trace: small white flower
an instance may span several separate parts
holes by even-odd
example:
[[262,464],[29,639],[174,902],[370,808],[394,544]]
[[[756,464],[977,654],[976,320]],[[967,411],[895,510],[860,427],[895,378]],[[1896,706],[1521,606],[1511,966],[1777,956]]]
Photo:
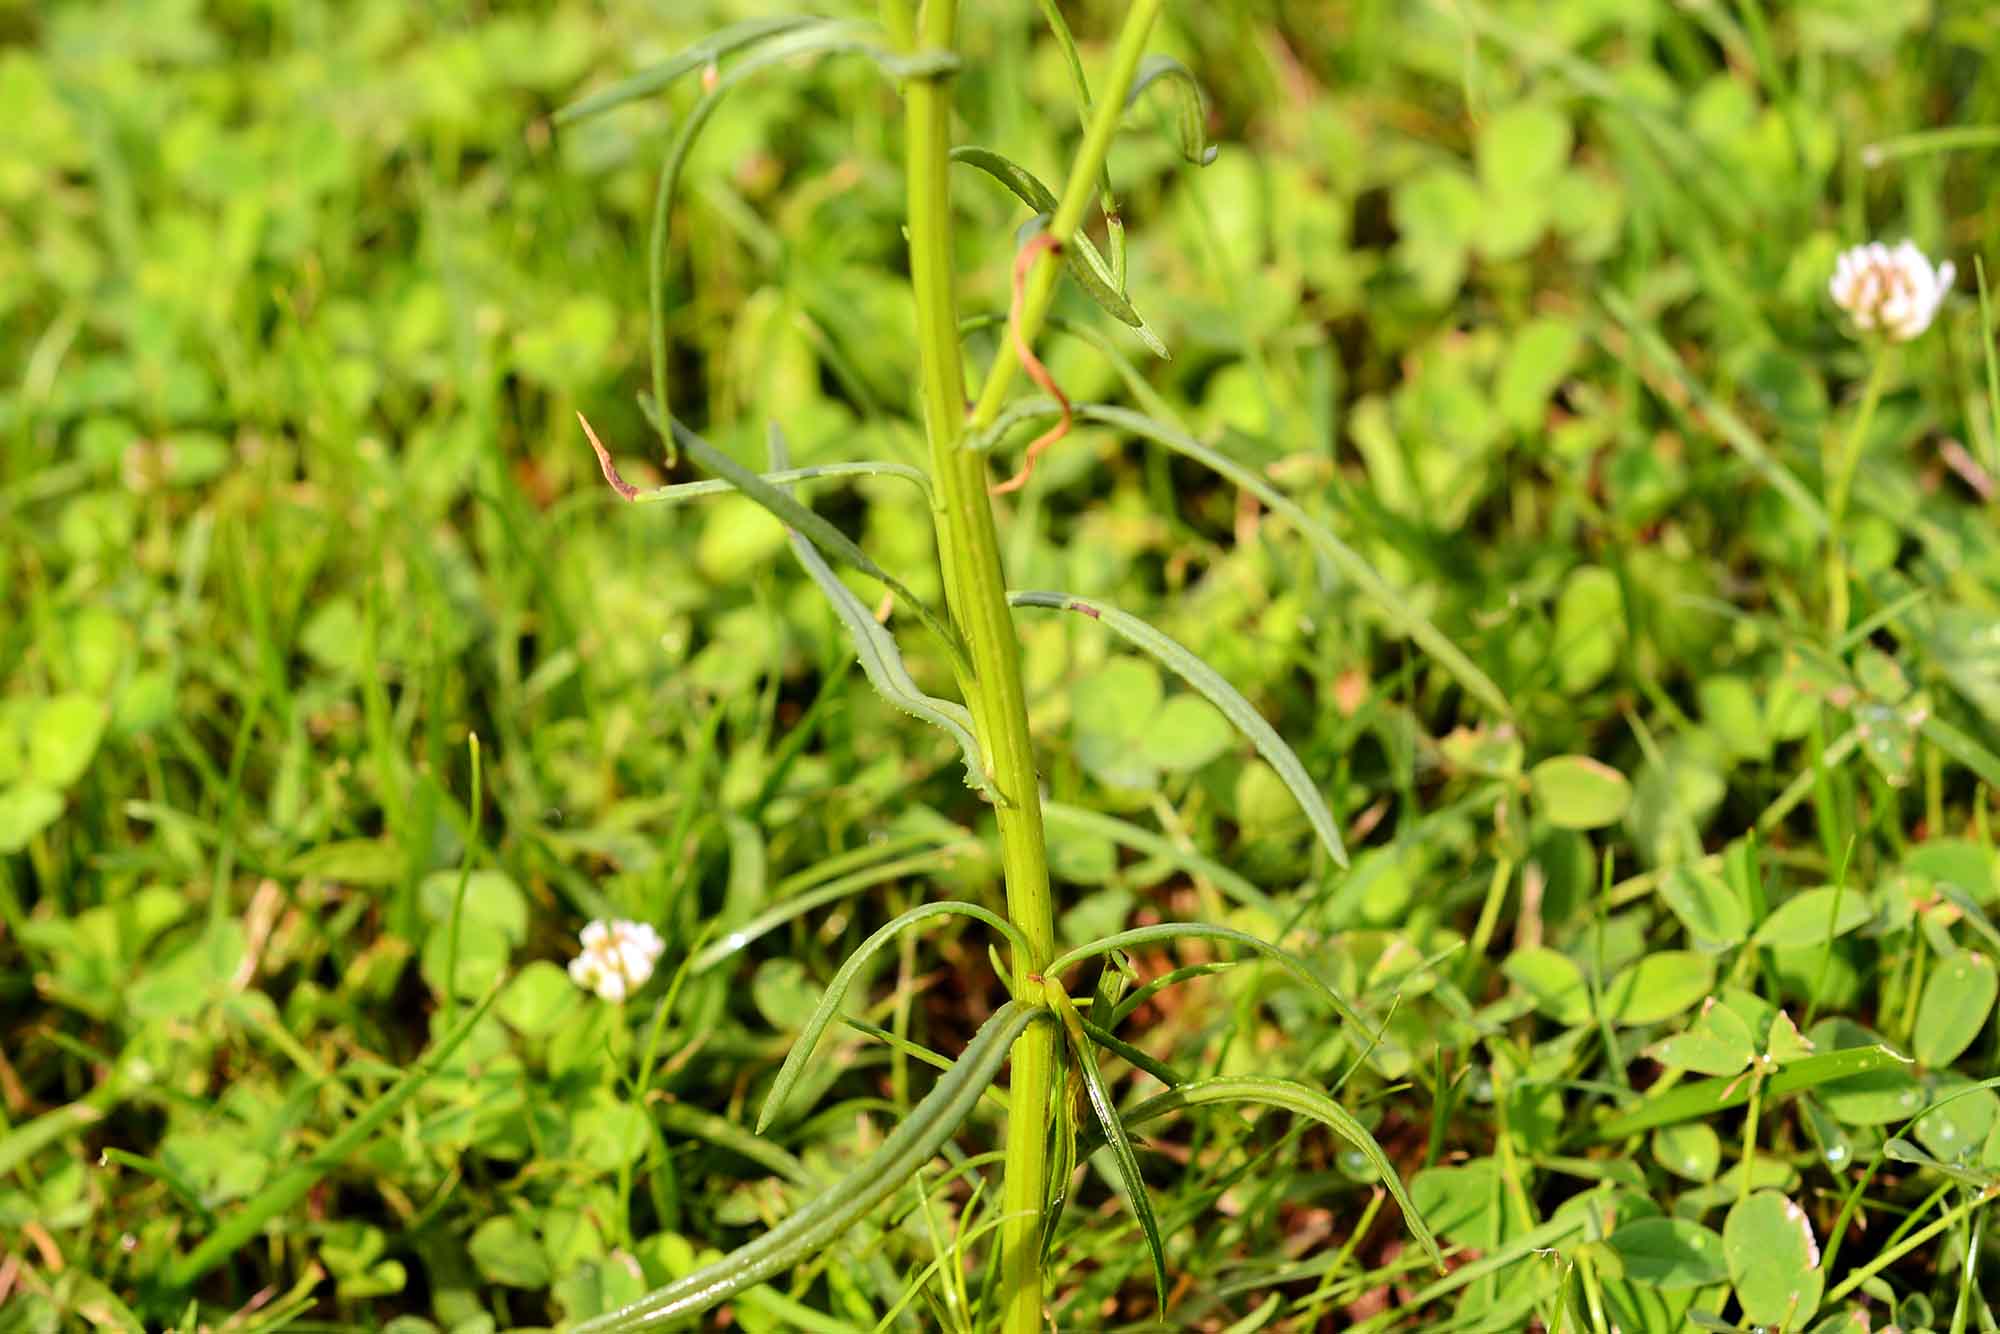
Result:
[[1949,260],[1936,267],[1909,239],[1892,249],[1878,242],[1850,248],[1840,255],[1829,287],[1833,300],[1864,330],[1879,328],[1894,341],[1909,341],[1929,328],[1955,277],[1955,267]]
[[664,949],[664,941],[651,925],[622,920],[608,922],[593,920],[579,933],[583,951],[567,967],[573,981],[608,1001],[618,1002],[641,987],[648,979]]

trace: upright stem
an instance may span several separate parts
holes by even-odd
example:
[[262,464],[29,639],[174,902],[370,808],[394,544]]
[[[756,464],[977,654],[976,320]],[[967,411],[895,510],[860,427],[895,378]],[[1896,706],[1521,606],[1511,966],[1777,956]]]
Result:
[[1891,355],[1887,346],[1877,349],[1856,418],[1829,473],[1826,503],[1828,524],[1826,568],[1828,583],[1829,639],[1836,642],[1844,635],[1849,615],[1849,579],[1843,530],[1844,518],[1858,464],[1882,392]]
[[[921,397],[935,483],[939,549],[951,613],[969,647],[972,675],[963,684],[997,800],[1008,915],[1028,946],[1014,958],[1014,996],[1032,1005],[1046,996],[1041,971],[1054,952],[1054,921],[1038,789],[1019,668],[1019,647],[1008,606],[984,454],[962,448],[965,434],[993,423],[1019,365],[1013,339],[1004,340],[976,405],[968,411],[954,287],[955,265],[948,175],[952,102],[948,75],[913,80],[909,86],[906,172],[912,284],[916,303]],[[1055,1025],[1041,1024],[1026,1031],[1013,1048],[1002,1196],[1002,1334],[1041,1334],[1043,1321],[1042,1234],[1048,1183],[1048,1136],[1059,1038]],[[1163,0],[1132,0],[1104,85],[1048,229],[1059,246],[1069,241],[1097,189],[1124,104]],[[912,24],[907,0],[883,0],[885,24],[893,34],[911,33],[919,48],[945,52],[956,48],[956,0],[925,0]],[[1047,315],[1059,266],[1053,249],[1038,257],[1015,317],[1022,342],[1032,344]]]
[[[996,806],[1009,917],[1026,939],[1027,948],[1013,959],[1015,996],[1032,1004],[1043,997],[1041,969],[1054,952],[1054,923],[1038,789],[1019,668],[1019,648],[1006,598],[984,456],[961,448],[966,419],[965,383],[954,289],[954,253],[949,186],[951,87],[948,76],[913,80],[908,91],[907,173],[910,258],[917,316],[921,393],[938,501],[938,535],[950,609],[969,646],[973,674],[967,698],[998,801]],[[1053,1024],[1030,1027],[1013,1048],[1002,1198],[1002,1296],[1005,1334],[1038,1334],[1042,1327],[1041,1230],[1046,1191],[1049,1109],[1055,1081],[1057,1036]],[[927,0],[917,22],[917,42],[926,49],[951,50],[955,42],[956,0]]]

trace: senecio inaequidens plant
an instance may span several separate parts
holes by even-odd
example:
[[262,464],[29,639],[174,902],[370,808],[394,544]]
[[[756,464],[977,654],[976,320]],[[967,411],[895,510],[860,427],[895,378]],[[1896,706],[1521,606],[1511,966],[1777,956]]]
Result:
[[[1353,1050],[1366,1054],[1380,1025],[1276,944],[1220,925],[1178,921],[1122,931],[1060,953],[1013,615],[1017,608],[1079,612],[1153,657],[1216,705],[1286,782],[1334,862],[1346,861],[1335,818],[1297,757],[1241,695],[1179,643],[1117,608],[1055,592],[1007,588],[990,495],[1014,489],[1078,418],[1121,431],[1209,466],[1283,516],[1476,699],[1506,717],[1506,698],[1454,645],[1398,598],[1375,570],[1260,476],[1190,436],[1100,329],[1065,325],[1109,356],[1144,409],[1069,403],[1035,353],[1061,273],[1149,347],[1164,352],[1127,294],[1124,237],[1106,158],[1127,109],[1152,87],[1170,92],[1180,149],[1197,166],[1211,161],[1200,89],[1184,66],[1144,51],[1164,0],[1133,0],[1102,83],[1092,90],[1056,5],[1041,7],[1067,59],[1085,130],[1059,194],[1001,154],[952,141],[958,10],[955,0],[883,0],[881,24],[794,17],[746,22],[564,111],[562,124],[658,93],[685,76],[698,75],[703,95],[675,132],[661,173],[650,242],[651,394],[641,402],[671,461],[682,448],[720,479],[643,492],[625,481],[587,420],[582,426],[611,486],[629,502],[673,501],[735,488],[785,524],[795,556],[832,604],[871,684],[895,707],[948,733],[962,754],[968,783],[995,809],[1005,886],[1005,914],[973,902],[921,902],[871,935],[839,970],[772,1084],[758,1128],[769,1126],[866,959],[906,929],[949,914],[981,922],[1007,945],[1011,1000],[991,1015],[930,1092],[851,1175],[733,1254],[577,1328],[580,1334],[639,1329],[691,1316],[806,1260],[917,1176],[1009,1063],[1008,1108],[991,1300],[979,1323],[1012,1334],[1045,1329],[1043,1260],[1081,1156],[1107,1146],[1149,1248],[1161,1307],[1168,1288],[1163,1244],[1129,1135],[1131,1125],[1211,1103],[1260,1103],[1321,1122],[1370,1160],[1431,1262],[1443,1265],[1436,1242],[1387,1157],[1361,1123],[1327,1092],[1302,1081],[1269,1076],[1186,1079],[1113,1035],[1123,974],[1115,968],[1080,1002],[1068,993],[1079,966],[1149,944],[1196,937],[1262,955],[1288,972],[1352,1029]],[[791,469],[780,423],[769,428],[769,472],[751,473],[673,416],[667,373],[664,275],[667,222],[689,148],[726,95],[749,75],[793,59],[833,53],[862,55],[899,87],[904,111],[909,262],[916,313],[912,356],[930,467],[869,460]],[[968,408],[964,333],[957,297],[950,185],[955,165],[993,176],[1036,215],[1017,249],[1004,335]],[[923,494],[933,518],[947,606],[933,609],[790,491],[808,480],[871,474],[904,476]],[[917,688],[892,633],[834,573],[838,563],[879,584],[938,641],[954,670],[960,701],[935,698]],[[1099,1048],[1141,1061],[1168,1091],[1121,1112],[1098,1069]],[[1020,471],[996,485],[990,459],[1022,422],[1051,422],[1026,448]],[[609,998],[646,971],[592,960],[588,949],[577,977]],[[1088,209],[1101,210],[1108,239],[1101,250],[1080,229]],[[1020,371],[1042,391],[1024,399],[1013,392]]]

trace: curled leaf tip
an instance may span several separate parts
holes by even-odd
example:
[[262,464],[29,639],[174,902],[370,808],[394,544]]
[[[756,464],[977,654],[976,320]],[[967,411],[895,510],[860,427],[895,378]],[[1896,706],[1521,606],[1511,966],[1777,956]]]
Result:
[[609,453],[580,409],[576,414],[590,445],[595,453],[605,480],[625,501],[633,501],[638,493],[638,489],[623,479]]

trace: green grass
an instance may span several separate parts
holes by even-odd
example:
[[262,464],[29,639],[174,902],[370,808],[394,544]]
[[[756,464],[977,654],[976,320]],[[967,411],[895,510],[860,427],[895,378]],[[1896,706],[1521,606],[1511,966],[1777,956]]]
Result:
[[[1831,1328],[1991,1330],[1987,1197],[2000,1177],[1993,788],[2000,784],[2000,394],[1982,282],[1995,257],[1999,42],[1976,6],[1357,2],[1168,6],[1150,41],[1200,79],[1214,164],[1188,164],[1174,89],[1149,89],[1108,157],[1123,239],[1085,227],[1167,360],[1064,276],[1041,349],[1077,423],[998,513],[1007,587],[1034,593],[1014,618],[1054,879],[1056,954],[1075,959],[1060,1028],[1089,1034],[1098,1068],[1055,1086],[1077,1153],[1045,1267],[1047,1309],[1061,1330]],[[641,488],[716,475],[662,463],[634,394],[652,385],[647,256],[658,168],[701,80],[558,129],[553,113],[770,6],[153,0],[0,7],[0,701],[0,1329],[477,1330],[576,1324],[808,1213],[910,1118],[966,1117],[905,1154],[921,1175],[728,1307],[746,1330],[996,1329],[1006,1084],[975,1097],[1008,996],[1005,930],[925,904],[1003,908],[1001,842],[957,743],[885,703],[785,531],[745,496],[622,506],[574,425],[582,410]],[[917,694],[955,697],[954,653],[909,608],[946,603],[925,496],[916,309],[906,268],[902,98],[862,56],[759,71],[723,102],[688,155],[667,237],[663,363],[674,413],[751,470],[777,420],[800,468],[878,461],[789,489],[907,589],[889,626]],[[964,6],[953,140],[1003,153],[1059,193],[1082,134],[1069,63],[1036,4]],[[1960,271],[1937,326],[1884,359],[1846,331],[1825,286],[1843,246],[1907,236]],[[951,168],[970,398],[1000,355],[1024,204],[974,163]],[[636,998],[612,1007],[562,974],[583,923],[606,916],[654,923],[668,953]],[[1288,765],[1225,724],[1218,679],[1284,738],[1326,814],[1309,818]],[[1062,6],[1093,84],[1106,78],[1125,6]],[[1369,1161],[1378,1143],[1448,1256],[1433,1270]],[[911,912],[828,1009],[820,999],[856,945]],[[1141,616],[1211,674],[1103,620]],[[1303,958],[1303,980],[1219,927]],[[1325,990],[1385,1027],[1369,1046]],[[1303,1075],[1331,1098],[1274,1092],[1271,1074]],[[1040,418],[993,449],[1007,476]]]

